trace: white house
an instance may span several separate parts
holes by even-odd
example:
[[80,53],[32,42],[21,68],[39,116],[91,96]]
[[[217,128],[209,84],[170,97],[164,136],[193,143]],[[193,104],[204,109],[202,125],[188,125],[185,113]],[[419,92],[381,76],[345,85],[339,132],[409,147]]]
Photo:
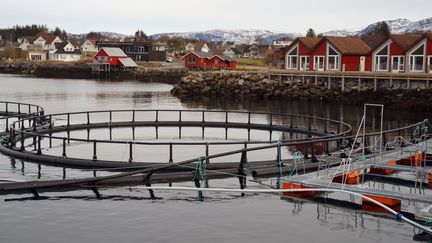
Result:
[[195,44],[189,43],[185,46],[185,50],[186,52],[199,51],[207,53],[210,51],[209,45],[208,47],[207,43],[201,43]]
[[279,48],[290,46],[293,41],[286,39],[280,39],[278,40],[273,40],[272,42],[272,46]]
[[94,40],[87,39],[81,46],[80,48],[82,52],[94,52],[94,53],[98,52],[98,47],[97,49],[96,41]]
[[73,46],[70,42],[62,42],[60,43],[56,43],[55,45],[55,49],[56,49],[52,55],[51,54],[51,59],[54,60],[67,62],[78,61],[81,59],[81,51]]
[[22,38],[18,40],[19,46],[18,46],[21,50],[26,51],[30,48],[31,48],[32,44],[31,43],[31,38]]
[[227,48],[223,51],[223,55],[227,56],[233,59],[236,59],[241,57],[241,52],[236,48]]

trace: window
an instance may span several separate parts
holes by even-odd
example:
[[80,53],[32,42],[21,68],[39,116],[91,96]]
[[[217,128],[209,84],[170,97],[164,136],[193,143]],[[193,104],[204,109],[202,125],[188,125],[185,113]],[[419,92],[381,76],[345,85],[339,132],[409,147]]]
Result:
[[328,46],[328,70],[340,70],[340,63],[339,65],[340,59],[339,54],[330,46]]
[[419,72],[424,71],[425,59],[424,61],[425,45],[424,43],[421,45],[410,54],[409,59],[410,57],[409,61],[410,71],[417,72]]
[[324,69],[324,61],[325,57],[323,56],[315,56],[314,59],[314,70],[317,71],[323,71]]
[[287,61],[286,65],[287,69],[297,69],[297,61],[298,63],[297,56],[297,47],[296,47],[288,53],[287,57]]
[[388,71],[389,57],[388,58],[389,52],[389,46],[387,43],[387,45],[377,52],[375,56],[375,71]]
[[428,67],[429,73],[432,73],[432,56],[429,56],[428,59],[429,60],[428,63]]
[[302,56],[300,57],[301,63],[301,70],[309,70],[309,64],[310,66],[309,60],[309,56]]
[[218,64],[219,62],[219,60],[217,58],[214,62],[214,64]]
[[188,59],[188,63],[191,64],[195,64],[196,62],[196,61],[195,57],[191,57]]
[[403,72],[404,70],[404,64],[405,66],[404,60],[404,56],[393,56],[392,59],[392,71],[395,72]]

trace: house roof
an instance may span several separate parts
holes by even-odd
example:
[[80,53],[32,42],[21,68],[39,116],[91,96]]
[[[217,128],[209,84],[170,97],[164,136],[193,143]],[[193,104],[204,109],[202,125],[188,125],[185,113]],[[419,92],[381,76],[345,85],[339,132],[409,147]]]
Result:
[[188,53],[184,56],[190,55],[188,54],[193,54],[201,58],[211,59],[217,56],[218,57],[225,61],[233,61],[233,59],[225,55],[214,55],[214,54],[210,52],[206,53],[208,52],[195,51],[193,51]]
[[115,57],[127,57],[127,56],[123,51],[123,50],[119,48],[109,47],[104,47],[100,49],[103,50],[107,53],[108,56]]
[[246,45],[244,49],[244,52],[249,52],[252,47],[254,47],[260,49],[258,45],[253,44],[251,45]]
[[58,36],[54,35],[47,34],[45,33],[41,33],[43,34],[39,34],[35,36],[31,42],[33,43],[36,39],[40,37],[44,38],[47,44],[52,44],[53,42]]
[[214,55],[210,52],[194,51],[190,52],[187,55],[190,53],[191,53],[201,58],[212,58]]
[[86,41],[84,41],[82,45],[84,45],[87,41],[91,43],[92,45],[96,46],[97,42],[96,44],[97,40],[95,39],[86,39]]
[[[298,37],[297,40],[301,43],[310,51],[314,48],[317,43],[321,40],[321,38],[313,37]],[[293,43],[294,44],[295,40]]]
[[410,49],[415,45],[423,38],[421,35],[397,34],[392,34],[391,36],[391,40],[401,47],[404,51],[408,51]]
[[237,55],[242,53],[240,51],[240,50],[236,48],[230,48],[233,53]]
[[342,55],[367,55],[371,50],[371,48],[364,42],[359,38],[353,37],[339,37],[329,36],[323,38],[327,40],[339,51],[340,51]]
[[65,51],[64,48],[71,42],[61,42],[59,43],[55,43],[56,52],[53,54],[75,54],[80,55],[81,53],[82,52],[78,49],[75,48],[75,46],[73,51]]
[[120,63],[125,67],[137,67],[137,65],[131,58],[127,57],[125,58],[119,58]]
[[296,43],[302,43],[302,45],[304,45],[309,52],[315,47],[322,38],[312,37],[297,37],[291,44],[284,48],[284,50],[285,52],[289,50],[296,45],[298,44]]

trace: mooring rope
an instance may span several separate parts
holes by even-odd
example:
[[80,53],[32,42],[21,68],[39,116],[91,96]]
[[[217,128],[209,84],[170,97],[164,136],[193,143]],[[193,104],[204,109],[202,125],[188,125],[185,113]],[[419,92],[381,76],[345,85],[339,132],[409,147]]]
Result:
[[344,193],[359,197],[371,202],[384,209],[395,216],[396,220],[405,222],[430,234],[432,234],[432,229],[416,222],[406,217],[401,213],[396,211],[380,202],[362,194],[346,190],[341,189],[319,188],[293,189],[240,189],[218,188],[203,188],[181,187],[168,187],[153,186],[149,187],[132,187],[139,189],[165,190],[170,191],[192,191],[221,192],[256,193],[274,193],[281,194],[279,193],[289,192],[293,193],[298,192],[335,192]]

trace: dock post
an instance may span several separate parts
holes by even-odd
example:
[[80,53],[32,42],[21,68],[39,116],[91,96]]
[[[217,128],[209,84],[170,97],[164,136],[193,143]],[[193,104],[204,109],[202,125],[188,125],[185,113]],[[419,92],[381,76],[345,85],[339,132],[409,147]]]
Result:
[[331,79],[329,75],[328,77],[327,87],[330,91],[331,87]]
[[133,163],[133,143],[131,142],[129,142],[129,158],[128,162],[131,163]]
[[205,150],[206,156],[206,164],[209,164],[210,163],[209,154],[209,143],[206,143],[206,152]]
[[66,151],[66,138],[63,138],[63,147],[62,158],[65,158],[63,159],[67,158]]
[[171,142],[169,145],[169,163],[173,163],[173,145]]
[[358,92],[360,93],[362,89],[361,84],[362,86],[361,78],[359,75],[358,80]]
[[390,76],[390,80],[389,89],[392,90],[393,82],[392,76]]
[[315,86],[318,86],[318,77],[316,73],[315,78]]
[[374,92],[378,91],[377,90],[377,78],[374,78]]
[[38,138],[38,140],[37,145],[38,143],[37,155],[41,155],[42,154],[41,149],[41,136],[36,137]]
[[409,90],[411,87],[411,82],[409,81],[411,81],[409,76],[408,75],[407,84],[407,89]]
[[93,142],[93,158],[91,159],[96,160],[97,160],[97,143],[95,139]]
[[341,92],[344,92],[345,90],[345,79],[344,75],[342,75],[341,90]]

